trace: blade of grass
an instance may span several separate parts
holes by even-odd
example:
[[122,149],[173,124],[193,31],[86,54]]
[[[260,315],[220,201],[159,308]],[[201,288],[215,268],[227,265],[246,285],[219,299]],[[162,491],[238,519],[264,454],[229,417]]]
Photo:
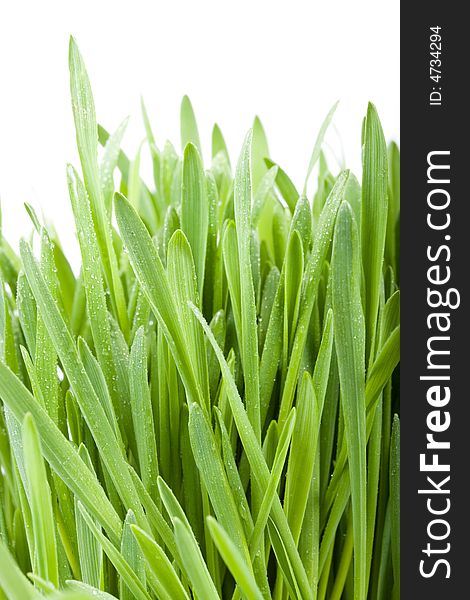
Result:
[[264,175],[260,182],[253,201],[252,214],[252,226],[255,227],[257,226],[265,204],[273,192],[275,181],[278,173],[279,167],[274,164]]
[[282,352],[283,328],[284,310],[283,312],[285,278],[281,272],[271,311],[261,358],[259,371],[260,375],[260,394],[261,404],[260,409],[262,426],[265,425],[266,417],[268,410]]
[[212,156],[213,160],[220,152],[223,152],[228,162],[229,160],[229,155],[225,140],[221,130],[218,124],[214,124],[212,131],[211,143]]
[[209,220],[209,210],[205,176],[197,149],[192,143],[188,143],[184,149],[182,183],[181,226],[188,239],[193,253],[198,285],[197,285],[199,297],[202,301]]
[[[216,396],[220,377],[220,368],[216,357],[211,347],[207,344],[207,357],[210,395],[213,402]],[[210,326],[219,345],[219,346],[223,348],[225,344],[226,334],[226,322],[225,313],[222,309],[215,313],[210,323]]]
[[234,222],[230,220],[227,224],[223,232],[222,242],[224,266],[230,296],[230,300],[239,346],[241,343],[242,338],[241,309],[241,298],[240,279],[239,275],[240,271],[239,253],[238,252],[236,228]]
[[189,142],[198,150],[200,156],[202,156],[201,146],[198,129],[194,112],[189,96],[185,95],[182,100],[181,105],[180,119],[181,131],[181,146],[183,151]]
[[183,495],[184,501],[184,505],[188,519],[198,543],[202,546],[205,538],[204,531],[204,521],[203,517],[204,509],[202,495],[201,479],[192,450],[189,432],[189,410],[188,406],[184,406],[182,412],[182,420],[180,433],[181,437],[180,441],[184,487]]
[[295,186],[289,177],[281,167],[268,158],[265,158],[265,163],[268,169],[276,168],[275,184],[280,195],[287,205],[291,213],[293,214],[298,200],[300,196]]
[[388,181],[387,170],[387,151],[384,137],[376,109],[373,104],[369,103],[365,122],[363,164],[361,231],[362,260],[365,284],[366,354],[366,361],[371,365],[373,358],[373,352],[379,304],[379,291],[382,274],[382,269],[387,223],[387,185]]
[[99,263],[96,259],[99,253],[96,235],[94,230],[90,205],[86,191],[78,175],[71,165],[67,170],[67,182],[77,230],[83,264],[82,268],[83,282],[85,288],[88,317],[98,358],[111,394],[117,403],[116,372],[112,352],[111,336],[109,324],[104,284]]
[[310,204],[308,200],[305,196],[301,196],[298,201],[291,222],[291,236],[293,231],[297,231],[302,241],[304,255],[307,257],[310,251],[313,238],[313,231],[312,212]]
[[171,563],[162,548],[146,533],[136,525],[131,525],[131,529],[142,551],[149,566],[153,572],[156,580],[158,583],[154,590],[158,597],[170,600],[189,600],[189,597]]
[[199,405],[192,403],[189,408],[189,430],[191,445],[195,461],[210,498],[215,514],[225,530],[230,532],[233,542],[243,557],[246,563],[251,565],[248,548],[239,514],[228,482],[220,455],[217,450],[213,433]]
[[132,413],[142,482],[152,498],[157,498],[157,489],[158,465],[156,441],[154,424],[147,370],[147,354],[143,328],[139,328],[135,336],[130,353],[129,374]]
[[396,144],[393,142],[389,145],[388,152],[388,172],[389,176],[388,187],[388,205],[387,232],[385,248],[385,257],[389,265],[391,265],[396,272],[398,272],[397,239],[397,230],[399,225],[400,203],[400,153]]
[[100,166],[100,182],[103,196],[103,200],[108,218],[111,219],[112,209],[112,202],[114,191],[114,182],[113,177],[114,171],[117,166],[120,150],[121,143],[126,130],[129,118],[125,118],[116,130],[108,139],[105,145],[104,151]]
[[269,156],[268,144],[265,131],[260,119],[257,115],[253,121],[252,134],[252,146],[251,151],[252,173],[252,179],[253,189],[256,194],[260,183],[267,170],[264,159]]
[[391,514],[390,501],[387,505],[381,551],[381,560],[379,572],[377,594],[378,600],[386,600],[390,593],[391,587],[393,592],[392,568],[391,551]]
[[254,558],[259,550],[259,545],[262,538],[262,534],[268,522],[269,517],[274,499],[277,495],[282,473],[285,467],[285,462],[290,445],[296,421],[296,410],[294,406],[291,412],[284,428],[279,438],[273,462],[268,484],[265,490],[254,527],[250,540],[250,555]]
[[219,200],[219,196],[215,179],[211,172],[207,171],[205,175],[206,190],[206,194],[208,206],[208,227],[207,246],[205,260],[204,278],[205,276],[203,295],[201,299],[204,313],[208,315],[209,320],[213,313],[214,289],[218,273],[216,268],[214,268],[217,262],[218,224],[218,218],[217,213]]
[[259,440],[261,432],[260,423],[259,388],[259,365],[256,314],[256,310],[250,254],[251,224],[251,181],[250,158],[252,135],[250,131],[246,136],[236,170],[234,202],[240,271],[241,319],[242,338],[240,342],[245,384],[245,399],[248,417]]
[[308,373],[304,372],[297,400],[297,409],[298,413],[292,439],[291,449],[286,476],[286,487],[284,507],[294,540],[298,544],[310,490],[316,451],[319,423],[319,407],[311,377]]
[[341,600],[343,593],[351,562],[353,553],[353,529],[350,523],[347,528],[346,534],[343,546],[341,551],[341,555],[332,590],[329,596],[329,600]]
[[202,400],[202,396],[187,349],[184,336],[180,322],[178,312],[168,280],[167,276],[155,247],[144,225],[127,200],[121,194],[115,194],[115,204],[117,221],[131,260],[136,275],[151,305],[159,324],[169,345],[188,394],[193,401]]
[[[96,588],[100,587],[102,563],[103,561],[101,545],[91,533],[79,510],[77,497],[75,497],[74,502],[76,525],[77,529],[78,549],[82,580],[87,584]],[[88,451],[84,445],[80,445],[79,454],[84,463],[93,474],[94,470]]]
[[78,149],[86,188],[89,195],[95,230],[106,279],[111,292],[111,298],[114,304],[123,331],[127,336],[129,327],[122,286],[118,273],[116,256],[112,245],[111,228],[107,215],[103,198],[97,158],[98,132],[93,98],[90,84],[84,63],[74,39],[71,36],[69,49],[70,86]]
[[289,239],[285,257],[285,264],[284,275],[285,279],[284,290],[284,326],[282,367],[283,379],[285,376],[292,342],[297,322],[299,309],[304,260],[302,241],[298,232],[295,229]]
[[43,459],[40,439],[32,414],[27,412],[23,421],[23,441],[25,468],[29,487],[29,496],[34,534],[35,550],[35,570],[40,577],[58,587],[59,581],[56,534],[51,497],[51,492]]
[[88,600],[93,597],[97,600],[116,600],[116,597],[108,593],[80,581],[68,580],[67,583],[66,591],[58,592],[52,596],[52,600]]
[[[59,421],[59,392],[57,378],[57,356],[53,345],[43,320],[40,315],[38,317],[36,331],[36,350],[34,358],[35,372],[39,387],[41,388],[47,412],[58,425]],[[53,253],[53,246],[45,230],[41,230],[41,270],[53,297],[58,303],[58,288]]]
[[105,380],[100,364],[93,355],[87,343],[83,338],[78,338],[78,351],[84,367],[99,400],[102,405],[109,423],[110,423],[114,434],[122,447],[122,453],[126,454],[121,439],[116,416]]
[[219,600],[219,595],[211,578],[194,536],[192,536],[186,525],[178,517],[173,517],[173,523],[176,541],[183,564],[194,591],[197,597],[209,600]]
[[344,414],[345,433],[350,476],[354,538],[354,592],[356,600],[365,600],[366,592],[367,487],[366,466],[366,415],[364,373],[365,339],[365,327],[362,309],[360,287],[361,273],[358,235],[351,209],[347,203],[343,203],[339,209],[335,230],[332,258],[332,294],[335,323],[336,352],[338,361],[341,391],[341,403]]
[[351,491],[350,489],[349,472],[345,470],[345,476],[341,480],[325,527],[323,531],[323,535],[321,540],[319,562],[319,574],[323,577],[323,570],[330,559],[330,554],[333,550],[335,538],[341,519],[345,511],[349,501]]
[[324,120],[322,124],[319,132],[317,136],[310,160],[308,167],[303,190],[303,195],[306,196],[307,194],[307,185],[312,171],[314,167],[320,156],[321,150],[326,132],[337,108],[339,101],[337,101],[330,110]]
[[283,424],[292,405],[294,395],[307,336],[309,323],[317,293],[317,288],[321,273],[330,245],[337,212],[342,201],[349,175],[349,171],[344,171],[339,175],[322,211],[315,235],[313,248],[305,269],[303,282],[300,312],[285,383],[282,395],[279,417],[279,424]]
[[250,600],[263,600],[264,597],[259,588],[250,569],[248,567],[239,550],[225,530],[215,519],[209,517],[207,518],[210,533],[218,550],[244,596]]
[[35,301],[25,275],[22,271],[18,278],[16,303],[20,322],[30,356],[34,360],[36,344],[37,312]]
[[197,286],[196,272],[190,245],[187,238],[181,230],[177,230],[173,235],[168,246],[167,269],[168,279],[173,291],[180,315],[181,326],[184,332],[184,338],[195,369],[204,400],[203,406],[209,411],[209,401],[210,403],[206,352],[203,335],[192,312],[189,308],[187,302],[191,301],[197,303],[199,298]]
[[222,413],[218,407],[214,408],[217,417],[221,435],[222,455],[227,476],[236,505],[243,523],[246,538],[249,539],[252,534],[254,525],[248,502],[244,490],[233,452],[231,441],[224,421]]
[[383,407],[383,401],[379,400],[375,410],[375,415],[368,443],[367,454],[367,468],[368,472],[367,487],[367,584],[370,588],[371,567],[373,552],[373,546],[376,533],[377,504],[378,500],[381,455],[382,425]]
[[[121,544],[121,554],[123,558],[129,565],[145,589],[146,584],[145,561],[143,552],[134,535],[132,527],[136,525],[136,520],[132,511],[128,511],[124,523]],[[134,600],[134,595],[131,590],[127,585],[124,578],[121,576],[120,587],[120,600]]]
[[153,529],[156,535],[160,537],[164,542],[168,550],[175,560],[178,562],[179,557],[173,534],[167,522],[153,500],[145,489],[140,479],[132,467],[130,465],[129,469],[140,498]]
[[365,392],[367,409],[370,410],[392,374],[399,361],[400,355],[400,326],[397,326],[390,335],[380,351],[368,373]]
[[[268,522],[269,538],[283,575],[283,580],[287,585],[288,591],[288,595],[295,598],[303,598],[302,593],[299,587],[294,571],[294,567],[291,562],[288,551],[281,535],[273,520],[270,518]],[[279,578],[278,582],[282,582]]]

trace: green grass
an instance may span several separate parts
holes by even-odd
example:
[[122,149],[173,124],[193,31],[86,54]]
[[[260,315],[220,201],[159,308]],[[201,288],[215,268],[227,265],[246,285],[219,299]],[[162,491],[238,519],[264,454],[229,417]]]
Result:
[[[0,232],[0,600],[100,598],[183,600],[241,599],[254,600],[395,600],[399,598],[399,417],[398,379],[399,345],[399,151],[393,143],[388,150],[376,110],[370,103],[363,126],[363,183],[350,172],[331,173],[322,150],[323,139],[336,107],[326,116],[311,154],[301,195],[287,173],[270,158],[266,135],[258,117],[246,137],[233,174],[221,128],[213,126],[211,164],[204,166],[195,114],[187,96],[181,102],[181,157],[169,141],[159,150],[143,102],[142,110],[155,181],[145,184],[140,175],[141,147],[132,161],[120,149],[127,120],[111,135],[97,125],[90,83],[79,50],[72,38],[69,57],[72,104],[82,171],[67,166],[67,181],[81,255],[80,273],[73,273],[55,230],[40,221],[30,205],[26,205],[34,230],[17,255]],[[319,172],[313,198],[307,194],[315,165]],[[113,189],[116,172],[120,189]]]

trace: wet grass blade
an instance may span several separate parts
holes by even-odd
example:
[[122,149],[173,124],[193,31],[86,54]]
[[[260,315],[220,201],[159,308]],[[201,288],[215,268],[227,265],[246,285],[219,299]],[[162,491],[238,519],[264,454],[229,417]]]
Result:
[[98,246],[94,230],[89,201],[82,182],[74,169],[70,166],[67,171],[67,179],[70,197],[75,219],[83,264],[82,270],[83,280],[86,296],[88,316],[98,359],[103,370],[111,394],[115,399],[117,394],[116,383],[116,374],[112,351],[111,337],[105,293],[105,289],[100,264],[96,259],[99,253]]
[[188,301],[197,303],[200,297],[198,293],[196,272],[190,245],[187,238],[181,230],[176,230],[168,244],[167,271],[170,285],[174,293],[180,315],[180,320],[186,342],[186,346],[191,357],[191,362],[197,376],[205,407],[209,410],[209,390],[207,360],[203,335],[193,314],[188,305]]
[[367,509],[366,444],[366,426],[365,385],[364,381],[365,331],[360,289],[361,274],[358,232],[348,203],[343,203],[339,210],[336,225],[332,256],[332,290],[336,347],[341,389],[341,401],[343,409],[350,475],[354,539],[354,592],[356,600],[366,600],[366,555]]
[[285,467],[286,458],[288,453],[296,421],[296,409],[293,408],[279,439],[273,461],[270,475],[268,485],[265,490],[250,540],[250,553],[253,558],[259,550],[259,544],[261,540],[263,532],[268,522],[269,516],[274,499],[277,495],[282,473]]
[[[36,336],[36,349],[34,357],[35,369],[35,374],[37,378],[37,383],[41,390],[48,413],[55,422],[59,424],[59,389],[57,379],[57,356],[52,341],[42,318],[39,316],[37,321]],[[53,252],[53,246],[45,230],[41,230],[41,270],[53,297],[58,305],[58,289]]]
[[313,473],[319,429],[319,408],[311,377],[306,371],[303,376],[297,402],[297,417],[292,439],[291,449],[286,477],[285,509],[294,540],[297,544],[299,539],[310,490]]
[[189,97],[185,95],[182,100],[180,116],[181,122],[180,121],[181,129],[181,145],[183,151],[189,143],[193,144],[201,156],[202,156],[200,139],[194,111]]
[[154,311],[160,326],[170,347],[189,396],[195,401],[201,398],[201,394],[196,379],[193,367],[189,358],[183,332],[181,326],[178,312],[168,280],[167,275],[148,232],[135,210],[121,194],[115,194],[115,200],[116,216],[123,240],[128,251],[136,275]]
[[114,182],[113,177],[114,171],[117,166],[120,152],[121,143],[126,130],[129,118],[125,118],[116,130],[108,139],[105,145],[103,156],[100,165],[100,180],[103,198],[108,218],[110,218],[112,213],[112,203],[114,192]]
[[297,323],[300,303],[301,287],[304,263],[304,257],[302,241],[298,232],[294,230],[290,238],[287,248],[285,258],[285,267],[284,274],[285,278],[284,297],[284,334],[283,347],[284,353],[283,360],[283,364],[287,370],[288,357]]
[[209,220],[209,208],[206,190],[206,181],[201,161],[196,146],[189,142],[184,149],[182,184],[181,221],[182,228],[190,244],[193,254],[197,277],[199,297],[202,301]]
[[225,530],[229,532],[234,544],[247,564],[251,564],[243,527],[225,472],[222,460],[217,450],[215,439],[212,431],[201,408],[193,402],[189,409],[189,433],[194,457],[202,479],[208,492],[215,515]]
[[154,591],[158,597],[166,598],[169,600],[189,600],[189,597],[184,588],[176,572],[164,551],[150,536],[136,525],[131,525],[131,529],[158,583],[155,587]]
[[146,489],[154,499],[157,495],[158,461],[153,414],[150,391],[148,384],[147,365],[147,353],[143,328],[138,328],[130,353],[129,376],[132,411],[140,468],[141,479]]
[[361,209],[361,237],[362,259],[365,283],[364,289],[365,295],[366,342],[366,359],[370,364],[373,359],[373,352],[375,340],[379,302],[379,294],[382,271],[387,222],[387,191],[388,177],[387,173],[388,165],[386,144],[379,119],[375,108],[370,102],[365,123],[363,162],[362,200]]
[[67,580],[66,591],[58,592],[49,597],[53,600],[88,600],[93,597],[96,600],[115,600],[117,596],[115,596],[79,581],[71,580]]
[[320,156],[322,146],[325,134],[333,117],[339,102],[338,100],[333,106],[328,113],[324,120],[322,124],[319,132],[317,136],[308,167],[303,190],[303,195],[306,196],[307,192],[307,185],[312,171]]
[[367,571],[368,585],[370,588],[370,582],[373,548],[376,530],[377,511],[378,505],[379,483],[381,460],[384,460],[381,456],[381,451],[383,412],[383,401],[379,399],[375,411],[374,419],[368,443],[367,453],[368,469],[367,492]]
[[195,539],[190,533],[186,525],[176,517],[173,520],[176,541],[183,564],[194,591],[197,597],[209,600],[219,600],[219,595],[211,578],[201,553]]
[[27,413],[23,421],[23,442],[25,466],[29,487],[29,495],[34,535],[35,549],[34,553],[35,559],[35,573],[58,588],[59,582],[57,548],[55,524],[52,505],[51,492],[42,455],[41,445],[39,435],[32,415]]
[[260,119],[257,115],[253,121],[252,134],[252,146],[251,150],[252,160],[252,183],[254,192],[256,193],[260,183],[267,170],[265,163],[265,158],[269,157],[269,152],[267,139],[265,131]]
[[212,132],[212,156],[213,160],[220,152],[224,153],[226,158],[230,165],[229,159],[229,155],[225,140],[221,130],[218,124],[214,124]]
[[263,600],[263,596],[257,585],[252,573],[240,553],[238,548],[234,544],[230,537],[221,525],[214,519],[208,516],[208,524],[211,535],[221,555],[231,572],[240,589],[246,598],[253,600]]
[[250,158],[252,139],[252,135],[250,131],[246,136],[240,157],[236,168],[234,201],[239,260],[241,329],[241,340],[239,340],[242,357],[245,385],[245,390],[247,413],[255,433],[259,439],[261,433],[260,420],[259,387],[259,367],[257,329],[256,308],[251,265],[251,179]]
[[[90,531],[78,508],[78,500],[75,498],[74,506],[77,530],[78,548],[82,580],[87,584],[99,588],[101,579],[102,558],[102,550],[100,545]],[[92,462],[86,447],[82,445],[79,449],[80,456],[87,467],[94,473]]]
[[[120,550],[123,558],[130,566],[141,583],[145,588],[146,583],[145,562],[144,556],[140,546],[135,538],[132,527],[136,525],[136,519],[132,512],[128,510],[124,523]],[[120,588],[120,600],[134,600],[134,595],[127,585],[124,577],[121,577]]]
[[111,228],[102,193],[101,182],[97,158],[98,134],[94,102],[87,72],[75,40],[71,36],[69,50],[70,86],[78,149],[86,188],[89,196],[94,222],[96,235],[104,270],[119,321],[126,335],[128,331],[128,321],[122,284],[119,278],[116,257],[112,243]]
[[317,289],[324,263],[330,247],[337,212],[343,199],[349,175],[349,171],[344,171],[339,175],[322,211],[315,235],[313,247],[309,259],[305,268],[299,318],[286,379],[282,396],[279,417],[280,424],[284,422],[292,405],[304,349],[307,337],[310,319],[317,293]]
[[397,326],[392,332],[386,341],[368,373],[365,392],[366,396],[366,405],[369,410],[375,401],[392,374],[399,361],[400,353],[400,326]]
[[291,213],[293,214],[295,210],[296,204],[300,196],[295,186],[289,177],[281,167],[268,158],[266,158],[265,161],[266,165],[270,170],[275,168],[275,183],[281,197],[286,203]]

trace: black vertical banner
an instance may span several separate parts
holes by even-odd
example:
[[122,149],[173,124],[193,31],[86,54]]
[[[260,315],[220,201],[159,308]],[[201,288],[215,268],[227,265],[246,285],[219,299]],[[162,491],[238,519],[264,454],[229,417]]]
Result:
[[468,297],[470,228],[468,209],[470,202],[470,141],[467,60],[470,56],[468,28],[463,12],[463,3],[430,1],[420,4],[401,3],[401,258],[402,321],[401,386],[401,599],[454,599],[470,597],[468,589],[470,528],[470,399],[466,382],[470,369]]

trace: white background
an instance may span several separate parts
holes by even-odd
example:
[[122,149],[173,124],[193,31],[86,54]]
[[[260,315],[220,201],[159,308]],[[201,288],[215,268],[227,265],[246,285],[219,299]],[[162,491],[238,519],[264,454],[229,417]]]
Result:
[[67,58],[69,34],[74,34],[85,60],[93,88],[98,119],[108,130],[113,130],[127,114],[131,116],[123,147],[132,157],[144,135],[139,106],[140,94],[144,96],[160,147],[168,137],[179,149],[179,108],[182,95],[189,94],[197,116],[206,162],[210,159],[210,131],[215,120],[223,130],[234,161],[255,114],[259,115],[267,132],[272,159],[279,162],[301,189],[315,137],[325,115],[338,98],[341,102],[326,140],[339,157],[344,152],[347,165],[360,174],[360,126],[369,99],[377,106],[387,139],[399,139],[399,0],[126,0],[26,1],[2,2],[0,10],[0,196],[2,204],[4,233],[13,245],[32,229],[23,207],[25,200],[46,214],[60,232],[66,250],[76,256],[75,235],[65,182],[65,166],[68,161],[78,165],[70,104]]

